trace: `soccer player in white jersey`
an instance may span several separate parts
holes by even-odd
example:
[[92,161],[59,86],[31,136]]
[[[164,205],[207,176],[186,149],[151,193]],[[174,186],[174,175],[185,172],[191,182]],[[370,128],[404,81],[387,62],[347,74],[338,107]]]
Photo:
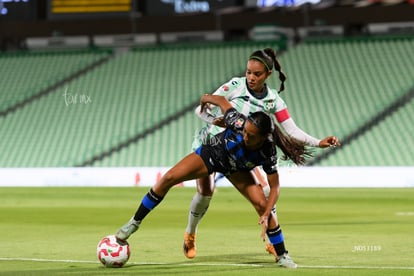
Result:
[[[252,112],[263,111],[271,115],[274,121],[278,123],[286,132],[290,136],[298,140],[303,142],[308,146],[321,148],[339,145],[338,139],[334,136],[329,136],[323,139],[318,139],[308,134],[296,126],[294,120],[290,117],[287,106],[279,94],[284,88],[285,75],[282,71],[274,50],[270,48],[256,51],[251,54],[248,59],[245,77],[237,77],[233,78],[216,90],[213,94],[224,96],[232,105],[235,109],[243,114],[247,115]],[[196,180],[197,186],[197,191],[191,202],[187,226],[185,231],[183,247],[184,253],[187,258],[194,258],[196,254],[196,234],[198,225],[208,208],[215,188],[214,179],[214,175],[209,175],[211,176]],[[204,142],[209,140],[209,138],[222,131],[224,126],[222,119],[222,115],[219,107],[212,106],[211,108],[200,113],[200,106],[196,110],[196,114],[208,124],[201,130],[193,143],[193,150]],[[280,224],[277,229],[280,234],[280,242],[276,247],[266,243],[266,249],[269,253],[275,255],[276,261],[286,252],[283,235],[281,233]],[[265,82],[268,77],[272,75],[273,69],[277,71],[281,85],[279,90],[270,88]],[[258,183],[262,186],[266,197],[268,194],[269,188],[268,184],[256,167],[255,169]]]

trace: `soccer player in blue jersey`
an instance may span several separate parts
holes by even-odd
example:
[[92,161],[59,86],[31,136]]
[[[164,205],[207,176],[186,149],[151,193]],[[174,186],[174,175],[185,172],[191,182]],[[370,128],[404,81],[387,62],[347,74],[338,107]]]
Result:
[[[323,139],[318,139],[308,134],[299,128],[289,114],[287,106],[283,100],[278,94],[284,90],[284,84],[286,77],[277,58],[274,50],[270,48],[255,51],[249,56],[244,77],[237,77],[233,78],[216,90],[213,94],[224,96],[236,110],[245,115],[247,115],[252,112],[263,111],[270,115],[274,122],[281,126],[288,135],[302,142],[311,147],[326,147],[339,145],[338,139],[334,136],[329,136]],[[185,256],[189,258],[194,258],[196,254],[196,231],[200,221],[208,209],[215,188],[214,174],[206,177],[197,179],[197,191],[191,202],[187,226],[184,235],[184,240],[183,247]],[[203,109],[200,114],[200,106],[196,110],[196,114],[207,123],[201,130],[193,142],[193,150],[212,137],[223,130],[222,113],[220,107],[214,107]],[[266,80],[272,75],[273,71],[276,71],[281,82],[279,90],[273,89],[266,84]],[[258,184],[262,185],[266,198],[269,192],[269,187],[265,179],[263,178],[259,168],[255,168],[255,174]],[[277,261],[278,255],[284,253],[275,251],[273,246],[267,245],[266,250],[275,256]]]
[[[162,200],[173,186],[183,181],[205,177],[215,172],[219,172],[225,175],[238,191],[249,200],[256,210],[259,216],[259,222],[262,226],[262,236],[264,240],[266,235],[277,251],[284,251],[279,257],[277,264],[283,267],[296,268],[296,264],[292,261],[284,247],[283,237],[272,209],[277,201],[279,194],[279,180],[277,170],[277,158],[276,147],[280,148],[287,158],[298,164],[304,164],[305,156],[309,154],[304,144],[282,133],[267,114],[261,111],[255,112],[247,116],[240,113],[222,96],[205,94],[201,99],[201,111],[205,108],[208,103],[219,106],[223,114],[226,127],[223,132],[217,134],[197,148],[194,152],[186,156],[167,172],[162,177],[143,198],[134,216],[124,225],[118,231],[116,235],[119,240],[125,241],[138,229],[143,220]],[[255,166],[261,166],[267,175],[267,180],[271,189],[267,200],[262,190],[256,183],[251,171]]]

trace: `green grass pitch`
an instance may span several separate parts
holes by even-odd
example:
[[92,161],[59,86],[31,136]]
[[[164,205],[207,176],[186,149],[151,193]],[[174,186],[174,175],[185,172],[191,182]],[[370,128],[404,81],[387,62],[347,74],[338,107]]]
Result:
[[199,228],[197,240],[197,257],[192,260],[186,259],[182,252],[182,242],[189,204],[195,188],[173,188],[165,199],[145,220],[138,231],[130,238],[131,258],[125,267],[120,269],[105,269],[98,261],[96,255],[96,245],[103,236],[113,233],[133,215],[142,197],[150,188],[56,188],[46,187],[42,188],[0,188],[0,275],[228,275],[414,275],[414,189],[406,188],[394,189],[390,188],[338,188],[334,189],[308,188],[282,188],[278,208],[279,218],[290,255],[299,265],[298,269],[292,270],[276,267],[273,258],[265,252],[263,243],[260,238],[260,227],[257,223],[258,218],[250,204],[233,188],[218,188],[209,209]]

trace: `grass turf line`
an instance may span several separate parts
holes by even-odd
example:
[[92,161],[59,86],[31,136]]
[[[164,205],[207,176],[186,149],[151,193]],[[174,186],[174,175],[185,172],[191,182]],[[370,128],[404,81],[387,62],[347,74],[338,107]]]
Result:
[[[174,188],[160,205],[146,218],[139,231],[129,238],[132,254],[127,267],[120,269],[105,269],[96,262],[96,246],[100,238],[115,231],[133,215],[140,200],[149,188],[1,188],[0,217],[1,244],[0,275],[54,275],[75,274],[79,275],[124,274],[153,275],[179,275],[185,273],[193,275],[255,275],[286,274],[297,273],[284,269],[276,268],[272,258],[264,252],[264,246],[260,239],[260,228],[257,224],[257,216],[247,201],[232,188],[219,188],[213,199],[208,213],[201,223],[198,235],[198,254],[194,260],[186,260],[181,251],[183,233],[187,219],[188,207],[195,189],[189,188]],[[278,207],[279,218],[290,254],[300,267],[300,275],[347,275],[354,273],[361,275],[409,275],[413,273],[414,241],[412,231],[414,224],[414,216],[404,215],[414,212],[412,202],[414,189],[317,189],[283,188]],[[59,262],[59,260],[76,260],[73,262]],[[58,261],[29,261],[33,259]]]

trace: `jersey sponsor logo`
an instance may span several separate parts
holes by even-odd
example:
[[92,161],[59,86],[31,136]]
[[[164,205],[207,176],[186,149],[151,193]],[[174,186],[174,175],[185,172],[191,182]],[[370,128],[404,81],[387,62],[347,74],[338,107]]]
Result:
[[234,125],[235,125],[236,128],[241,128],[243,125],[245,121],[243,118],[240,118],[236,120]]
[[239,82],[235,80],[233,80],[232,82],[231,80],[231,85],[236,86],[234,85],[238,85]]
[[222,88],[222,90],[226,92],[229,91],[229,87],[227,85],[223,85]]

